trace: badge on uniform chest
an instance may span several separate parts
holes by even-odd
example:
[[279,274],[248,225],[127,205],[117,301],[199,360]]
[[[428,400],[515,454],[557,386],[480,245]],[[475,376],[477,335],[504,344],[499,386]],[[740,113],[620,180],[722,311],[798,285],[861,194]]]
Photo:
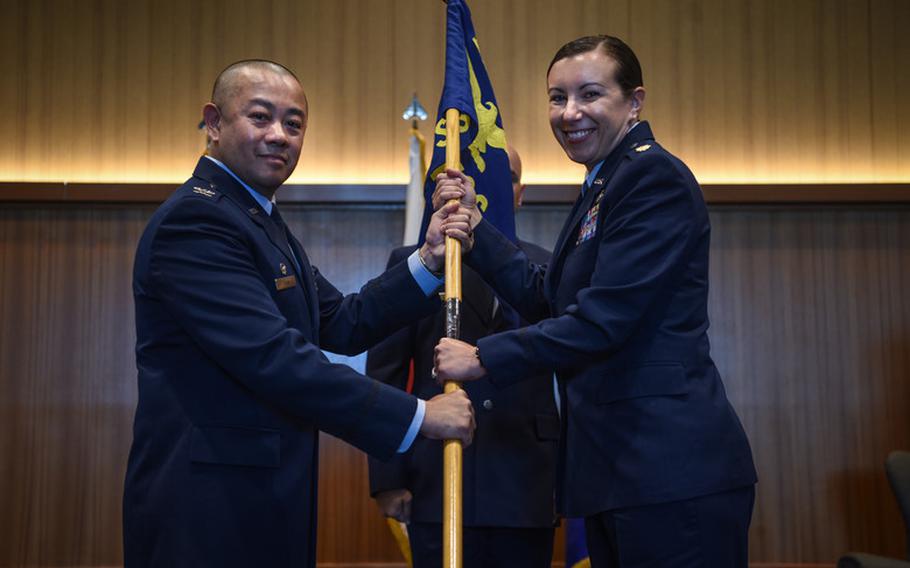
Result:
[[275,278],[276,290],[281,291],[293,287],[297,285],[297,281],[295,275],[284,276],[286,277]]
[[279,291],[296,286],[297,282],[295,275],[288,275],[288,270],[285,263],[281,262],[279,266],[280,273],[284,276],[275,279],[276,289]]
[[602,190],[596,197],[594,203],[586,213],[582,221],[578,236],[576,242],[576,246],[594,237],[596,233],[598,216],[600,207],[604,193]]

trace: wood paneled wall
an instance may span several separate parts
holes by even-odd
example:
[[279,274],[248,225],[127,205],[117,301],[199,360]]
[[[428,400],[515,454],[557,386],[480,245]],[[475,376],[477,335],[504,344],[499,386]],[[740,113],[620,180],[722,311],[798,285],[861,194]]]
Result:
[[93,566],[122,564],[120,537],[120,503],[137,393],[134,350],[135,334],[132,300],[132,260],[135,247],[151,208],[28,208],[6,207],[0,211],[0,535],[0,566]]
[[896,557],[905,555],[904,526],[884,474],[883,460],[890,451],[910,447],[910,295],[910,209],[766,208],[715,208],[713,212],[710,308],[712,349],[735,407],[739,410],[752,444],[759,473],[758,497],[752,529],[753,559],[799,562],[831,561],[844,549],[872,551]]
[[[889,450],[910,447],[910,298],[910,207],[712,207],[713,230],[710,307],[715,358],[752,442],[760,477],[752,534],[751,560],[770,567],[790,563],[831,565],[840,554],[849,549],[899,556],[904,550],[901,522],[881,465]],[[5,205],[0,211],[0,531],[0,566],[112,566],[121,563],[120,498],[136,397],[131,269],[134,247],[152,207]],[[319,562],[336,566],[398,561],[397,551],[367,493],[365,457],[347,445],[324,435],[320,478]],[[286,207],[285,218],[326,275],[344,290],[353,290],[381,269],[401,233],[403,212],[397,207]],[[522,237],[551,247],[567,207],[526,207],[518,213]]]
[[[0,7],[0,125],[0,181],[57,181],[172,182],[182,180],[204,143],[196,126],[216,73],[233,60],[252,57],[275,58],[296,70],[308,92],[312,117],[297,182],[367,183],[402,182],[406,179],[407,128],[399,116],[415,89],[433,116],[442,80],[444,6],[435,0],[10,0]],[[545,71],[552,54],[565,41],[584,34],[608,32],[625,38],[640,55],[648,94],[644,114],[653,121],[657,136],[706,182],[910,182],[910,74],[906,69],[910,56],[910,2],[900,0],[470,0],[478,37],[497,92],[508,135],[523,153],[528,183],[578,182],[579,168],[569,165],[550,134],[546,118]]]

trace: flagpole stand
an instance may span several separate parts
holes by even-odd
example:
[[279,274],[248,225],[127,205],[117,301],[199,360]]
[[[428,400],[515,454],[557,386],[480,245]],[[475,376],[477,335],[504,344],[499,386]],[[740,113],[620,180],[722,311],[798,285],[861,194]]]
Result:
[[[444,441],[443,520],[443,568],[462,568],[462,558],[463,522],[462,515],[463,491],[462,483],[463,471],[463,448],[460,440],[450,439]],[[458,339],[460,333],[460,307],[462,299],[462,285],[461,244],[457,239],[446,236],[445,279],[446,337]],[[451,169],[460,169],[460,118],[458,109],[447,109],[446,114],[446,168]],[[457,381],[445,381],[444,393],[451,393],[462,388]]]

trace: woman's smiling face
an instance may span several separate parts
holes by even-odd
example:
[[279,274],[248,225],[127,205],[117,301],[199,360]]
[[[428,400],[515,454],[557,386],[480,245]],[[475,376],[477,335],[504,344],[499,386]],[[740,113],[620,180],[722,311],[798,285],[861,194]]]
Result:
[[600,48],[559,60],[553,64],[547,77],[549,104],[549,121],[555,137],[571,160],[585,165],[589,170],[602,161],[619,142],[638,119],[644,98],[644,88],[638,87],[629,94],[624,93],[616,80],[617,62]]

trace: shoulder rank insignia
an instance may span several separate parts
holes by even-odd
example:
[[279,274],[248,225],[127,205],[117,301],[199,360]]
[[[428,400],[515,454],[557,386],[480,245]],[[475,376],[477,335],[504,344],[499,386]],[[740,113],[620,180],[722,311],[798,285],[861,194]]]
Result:
[[640,153],[646,151],[651,148],[651,144],[645,144],[635,148],[635,151]]
[[193,186],[193,192],[204,196],[209,198],[214,196],[215,192],[209,189],[197,186]]

